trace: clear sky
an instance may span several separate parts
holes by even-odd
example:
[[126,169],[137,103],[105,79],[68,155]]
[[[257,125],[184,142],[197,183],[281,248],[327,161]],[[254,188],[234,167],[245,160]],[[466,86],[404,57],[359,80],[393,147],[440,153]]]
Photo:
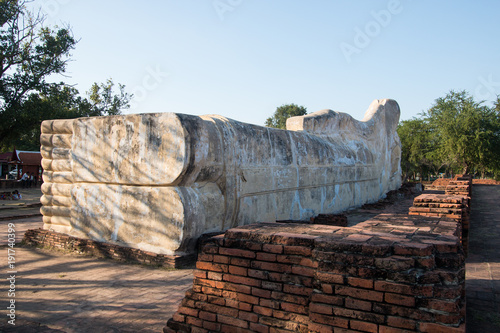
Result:
[[79,40],[66,73],[70,77],[57,79],[74,85],[82,93],[88,91],[93,82],[104,82],[109,78],[126,86],[126,90],[136,95],[126,113],[171,112],[194,114],[219,114],[233,119],[260,125],[281,105],[291,103],[305,106],[309,112],[330,109],[348,113],[360,120],[373,99],[394,98],[402,108],[401,120],[409,119],[432,106],[434,100],[452,90],[467,90],[478,100],[487,100],[488,106],[500,92],[500,1],[426,0],[202,0],[37,0],[31,5],[42,8],[49,25],[70,25],[75,37]]

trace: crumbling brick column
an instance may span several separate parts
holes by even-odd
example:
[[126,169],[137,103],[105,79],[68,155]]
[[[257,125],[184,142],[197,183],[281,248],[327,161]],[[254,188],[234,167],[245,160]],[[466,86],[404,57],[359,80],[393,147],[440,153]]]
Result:
[[362,332],[464,332],[465,304],[465,261],[460,239],[460,227],[456,221],[446,218],[428,218],[417,216],[381,214],[377,217],[349,228],[334,226],[272,223],[250,225],[229,230],[224,234],[212,238],[201,248],[192,289],[188,291],[181,305],[164,329],[166,333],[183,332],[331,332],[339,330]]
[[409,212],[410,215],[418,215],[432,217],[447,217],[452,218],[458,221],[461,228],[462,242],[466,255],[468,252],[468,238],[470,223],[471,197],[472,193],[472,177],[468,175],[457,175],[446,187],[445,194],[422,194],[414,199],[413,207],[410,207]]

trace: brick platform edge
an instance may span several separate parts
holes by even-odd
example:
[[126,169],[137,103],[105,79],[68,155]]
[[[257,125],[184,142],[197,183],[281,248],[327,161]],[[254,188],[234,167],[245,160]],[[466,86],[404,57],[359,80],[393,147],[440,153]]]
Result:
[[416,215],[432,217],[449,217],[456,220],[461,228],[461,240],[466,256],[468,252],[468,246],[470,222],[472,187],[472,177],[468,175],[458,175],[452,180],[451,180],[445,188],[445,194],[422,194],[414,199],[413,207],[410,208],[409,215]]
[[29,246],[40,246],[55,249],[65,250],[82,254],[89,254],[98,257],[111,259],[123,262],[143,264],[168,268],[180,268],[193,265],[196,261],[196,255],[177,256],[158,254],[137,249],[125,247],[113,244],[78,238],[71,236],[47,230],[39,229],[31,229],[26,231],[23,239],[23,243]]
[[260,223],[228,230],[224,234],[210,238],[202,247],[199,255],[192,288],[188,291],[178,310],[163,329],[165,333],[189,332],[194,333],[221,332],[401,332],[465,332],[465,258],[460,239],[460,225],[455,220],[445,217],[431,217],[389,214],[382,214],[352,227],[344,227],[313,224]]

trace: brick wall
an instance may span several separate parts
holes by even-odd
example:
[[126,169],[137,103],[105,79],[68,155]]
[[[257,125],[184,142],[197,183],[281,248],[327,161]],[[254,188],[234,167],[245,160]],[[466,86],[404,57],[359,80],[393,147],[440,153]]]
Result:
[[457,175],[454,179],[449,182],[445,189],[445,194],[422,194],[414,199],[413,207],[410,207],[409,212],[410,215],[416,215],[432,217],[447,217],[455,219],[459,224],[461,228],[461,239],[464,250],[467,255],[468,251],[468,239],[470,223],[471,200],[472,192],[472,178],[468,175]]
[[266,332],[464,332],[465,304],[465,266],[463,250],[460,241],[460,226],[456,221],[445,217],[430,218],[419,216],[381,214],[374,218],[349,228],[327,225],[264,223],[231,229],[224,234],[209,239],[200,252],[192,288],[187,293],[178,310],[167,323],[164,332]]
[[120,246],[114,244],[99,242],[87,239],[83,239],[48,230],[38,229],[31,229],[25,232],[23,240],[24,244],[32,246],[39,246],[69,251],[84,254],[90,254],[97,257],[107,258],[124,262],[137,263],[161,267],[178,268],[193,264],[196,260],[196,255],[180,256],[174,256],[154,253],[132,248]]

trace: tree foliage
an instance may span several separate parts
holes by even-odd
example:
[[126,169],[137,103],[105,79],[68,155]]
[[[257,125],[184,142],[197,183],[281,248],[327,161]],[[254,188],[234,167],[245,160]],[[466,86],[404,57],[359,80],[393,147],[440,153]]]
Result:
[[401,122],[398,128],[398,133],[402,143],[402,156],[403,170],[407,166],[408,173],[436,173],[440,170],[446,172],[470,173],[483,175],[487,173],[495,175],[500,173],[500,124],[499,97],[492,108],[484,105],[484,101],[475,101],[473,97],[465,91],[456,92],[451,90],[445,97],[438,98],[430,109],[422,114],[420,119],[415,119]]
[[265,126],[269,127],[282,129],[286,129],[286,120],[291,117],[298,116],[307,115],[307,109],[303,106],[299,106],[295,104],[287,104],[281,106],[277,108],[273,116],[266,119]]
[[39,13],[35,14],[27,10],[25,0],[0,0],[0,149],[12,149],[15,145],[17,149],[39,150],[40,123],[46,119],[72,118],[76,117],[110,115],[119,114],[121,109],[129,107],[130,96],[124,90],[124,86],[119,84],[117,94],[115,90],[115,85],[111,79],[102,84],[94,83],[88,94],[88,98],[80,97],[76,89],[61,83],[48,83],[47,78],[54,74],[63,74],[70,59],[70,52],[75,46],[77,42],[68,27],[54,29],[44,26],[45,17]]

